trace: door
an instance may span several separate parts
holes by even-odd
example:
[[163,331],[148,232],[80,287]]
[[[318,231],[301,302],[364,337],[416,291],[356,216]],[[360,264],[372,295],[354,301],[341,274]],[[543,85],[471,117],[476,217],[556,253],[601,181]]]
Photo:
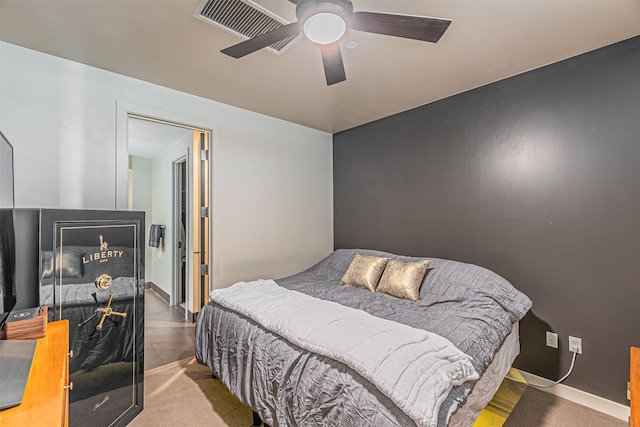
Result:
[[[69,332],[70,349],[74,355],[69,360],[69,380],[74,386],[69,396],[69,425],[105,427],[126,426],[142,409],[144,335],[143,331],[144,307],[144,284],[141,274],[144,250],[140,245],[144,227],[144,215],[138,212],[116,211],[81,211],[52,209],[41,211],[41,301],[48,301],[55,320],[67,319],[70,325]],[[53,242],[53,251],[43,250],[48,243]],[[53,239],[47,239],[48,233],[53,233]]]
[[210,190],[209,175],[209,132],[194,130],[192,144],[189,156],[189,164],[191,188],[190,196],[191,215],[188,235],[193,237],[192,244],[187,246],[191,249],[190,275],[191,306],[189,310],[194,316],[208,300],[209,288],[209,255],[210,251],[209,230],[209,194]]

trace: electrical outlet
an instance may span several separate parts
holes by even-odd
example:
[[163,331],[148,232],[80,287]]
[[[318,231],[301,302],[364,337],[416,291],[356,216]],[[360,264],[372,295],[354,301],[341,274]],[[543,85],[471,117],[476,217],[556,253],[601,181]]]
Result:
[[582,342],[581,338],[573,337],[574,336],[569,336],[569,351],[572,352],[577,352],[578,354],[582,354]]
[[559,334],[548,331],[546,331],[546,345],[549,347],[556,348],[557,350],[558,346],[558,335]]

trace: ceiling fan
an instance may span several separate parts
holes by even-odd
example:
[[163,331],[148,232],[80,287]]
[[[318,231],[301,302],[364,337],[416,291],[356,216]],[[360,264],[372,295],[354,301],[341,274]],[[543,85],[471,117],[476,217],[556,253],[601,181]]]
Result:
[[355,30],[436,43],[451,23],[450,19],[361,11],[354,11],[351,0],[288,0],[296,5],[297,22],[290,23],[222,50],[221,52],[235,58],[240,58],[275,43],[302,33],[310,40],[320,47],[327,85],[331,85],[347,80],[339,42],[348,28]]

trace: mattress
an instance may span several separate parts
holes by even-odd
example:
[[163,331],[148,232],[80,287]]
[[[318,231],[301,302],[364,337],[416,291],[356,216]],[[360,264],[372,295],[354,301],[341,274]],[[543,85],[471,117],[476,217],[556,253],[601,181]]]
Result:
[[449,424],[450,427],[466,427],[472,425],[474,421],[491,400],[511,367],[515,359],[519,354],[520,350],[519,333],[519,323],[512,324],[512,330],[488,367],[482,376],[476,383],[465,404],[461,407],[451,417]]

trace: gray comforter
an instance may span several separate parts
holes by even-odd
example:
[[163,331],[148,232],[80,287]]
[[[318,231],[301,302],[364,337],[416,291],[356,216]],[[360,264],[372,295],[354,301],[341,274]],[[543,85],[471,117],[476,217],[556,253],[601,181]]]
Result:
[[[251,406],[270,425],[394,426],[416,425],[413,421],[368,381],[339,361],[304,350],[242,315],[210,302],[199,314],[196,332],[196,355],[199,362],[208,365],[241,401]],[[434,259],[421,287],[419,302],[411,302],[357,288],[340,286],[339,282],[355,253],[403,258],[395,255],[366,250],[338,250],[306,271],[277,281],[279,285],[312,296],[366,311],[372,315],[438,334],[472,357],[474,366],[480,374],[484,371],[510,331],[512,323],[521,319],[531,306],[530,300],[498,275],[478,266],[453,261]],[[453,389],[441,407],[438,425],[446,425],[450,416],[465,399],[474,385],[471,381]]]

